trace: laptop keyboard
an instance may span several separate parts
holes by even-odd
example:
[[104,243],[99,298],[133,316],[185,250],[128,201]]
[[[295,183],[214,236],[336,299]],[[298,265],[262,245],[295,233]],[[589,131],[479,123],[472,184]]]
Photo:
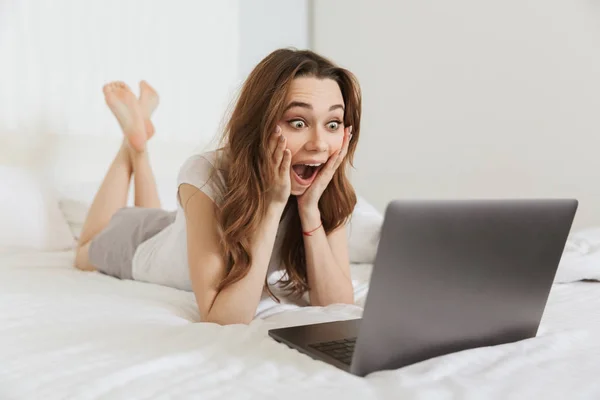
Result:
[[351,362],[356,340],[356,337],[350,338],[333,341],[310,344],[309,346],[334,358],[346,364],[350,365]]

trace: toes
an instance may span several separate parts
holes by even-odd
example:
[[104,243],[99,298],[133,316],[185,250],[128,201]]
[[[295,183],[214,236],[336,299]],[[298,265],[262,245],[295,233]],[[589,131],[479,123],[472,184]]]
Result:
[[115,89],[118,90],[124,90],[128,89],[127,85],[124,82],[118,81],[116,82],[115,83]]
[[114,91],[117,87],[115,83],[116,82],[110,82],[104,86],[103,90],[105,93]]
[[106,84],[103,86],[103,90],[105,93],[113,91],[122,90],[126,90],[129,88],[128,87],[124,82],[120,81],[113,81],[115,82],[110,82]]
[[145,90],[146,86],[147,88],[147,83],[143,80],[139,82],[140,95],[140,99],[144,96]]
[[142,91],[146,92],[151,95],[157,95],[156,91],[147,81],[143,80],[142,79],[139,83],[140,90],[142,93]]

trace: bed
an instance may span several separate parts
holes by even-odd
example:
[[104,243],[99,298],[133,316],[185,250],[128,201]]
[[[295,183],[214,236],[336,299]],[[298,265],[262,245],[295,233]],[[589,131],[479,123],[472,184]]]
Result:
[[[600,227],[574,231],[568,240],[537,337],[520,342],[465,351],[436,358],[393,371],[379,371],[361,379],[314,360],[269,338],[268,329],[309,323],[360,318],[366,298],[381,215],[362,201],[355,211],[349,237],[355,304],[300,308],[292,304],[264,303],[257,318],[249,325],[220,326],[200,322],[193,294],[157,285],[119,280],[97,273],[82,272],[73,268],[73,245],[98,182],[89,177],[100,178],[110,157],[100,148],[104,140],[84,154],[91,141],[73,151],[73,139],[62,152],[59,145],[53,149],[54,159],[38,173],[27,168],[0,166],[0,399],[175,399],[313,398],[378,399],[392,398],[415,399],[600,398],[600,296]],[[174,178],[160,170],[157,178],[166,180],[160,195],[169,208]],[[162,152],[159,157],[174,173],[184,154],[176,148],[177,160]],[[70,167],[78,162],[67,157],[72,155],[86,158],[85,171]],[[53,191],[39,182],[52,182]]]
[[474,349],[436,358],[397,370],[376,372],[364,378],[355,377],[273,341],[266,332],[269,328],[360,317],[368,287],[371,264],[352,264],[356,304],[301,308],[274,303],[249,325],[222,326],[199,323],[193,294],[165,287],[130,281],[122,281],[97,273],[80,272],[72,267],[73,251],[34,252],[7,251],[0,255],[0,399],[49,399],[286,398],[326,398],[330,396],[357,399],[384,398],[422,399],[427,398],[503,399],[512,398],[600,398],[600,381],[596,378],[600,367],[600,282],[566,280],[553,286],[538,336],[532,339],[494,347]]

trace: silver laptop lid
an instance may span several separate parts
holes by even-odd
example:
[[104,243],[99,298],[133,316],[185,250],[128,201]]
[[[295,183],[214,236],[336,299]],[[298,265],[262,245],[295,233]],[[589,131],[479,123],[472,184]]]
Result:
[[394,201],[387,207],[379,246],[351,367],[352,372],[362,376],[376,370],[397,368],[437,356],[470,348],[511,342],[535,336],[578,204],[577,200],[479,200],[457,201]]

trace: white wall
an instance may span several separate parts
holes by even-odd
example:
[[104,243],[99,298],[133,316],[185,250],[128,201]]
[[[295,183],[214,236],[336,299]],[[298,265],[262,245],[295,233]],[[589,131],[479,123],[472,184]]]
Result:
[[108,136],[118,138],[121,134],[116,122],[105,105],[101,88],[107,81],[124,80],[137,93],[138,80],[147,79],[160,93],[161,103],[153,119],[159,140],[204,143],[216,134],[225,110],[241,82],[260,59],[276,48],[289,46],[308,47],[307,0],[258,0],[250,2],[239,0],[184,0],[173,2],[162,0],[107,0],[100,2],[83,2],[79,0],[0,0],[0,131],[0,135],[45,134],[62,134]]
[[275,49],[283,47],[295,47],[299,49],[309,48],[309,0],[253,0],[249,1],[239,0],[240,45],[239,52],[239,77],[243,80],[259,61]]
[[227,109],[245,76],[266,54],[278,47],[308,47],[308,21],[307,0],[257,0],[253,1],[237,0],[114,0],[92,1],[70,0],[0,0],[0,164],[32,165],[45,171],[61,191],[78,192],[85,186],[95,190],[122,139],[119,126],[105,104],[101,86],[112,80],[125,80],[137,94],[139,80],[146,79],[159,91],[161,102],[153,118],[157,133],[148,145],[159,186],[166,186],[165,195],[171,197],[179,165],[192,153],[213,146]]
[[574,196],[581,201],[575,226],[600,225],[600,38],[600,8],[592,2],[581,0],[511,0],[492,2],[473,0],[438,1],[428,0],[382,1],[346,0],[342,3],[330,0],[314,1],[313,48],[357,73],[364,92],[364,118],[353,178],[358,191],[382,210],[391,198],[518,197]]
[[124,80],[137,93],[139,79],[145,79],[158,89],[162,100],[154,118],[160,140],[201,142],[204,135],[214,134],[219,122],[219,116],[228,100],[238,69],[238,6],[235,0],[200,2],[191,0],[172,2],[157,0],[105,0],[100,2],[71,0],[5,0],[0,3],[0,13],[3,17],[0,30],[0,133],[61,134],[109,136],[117,137],[122,134],[103,101],[102,86],[110,80]]

